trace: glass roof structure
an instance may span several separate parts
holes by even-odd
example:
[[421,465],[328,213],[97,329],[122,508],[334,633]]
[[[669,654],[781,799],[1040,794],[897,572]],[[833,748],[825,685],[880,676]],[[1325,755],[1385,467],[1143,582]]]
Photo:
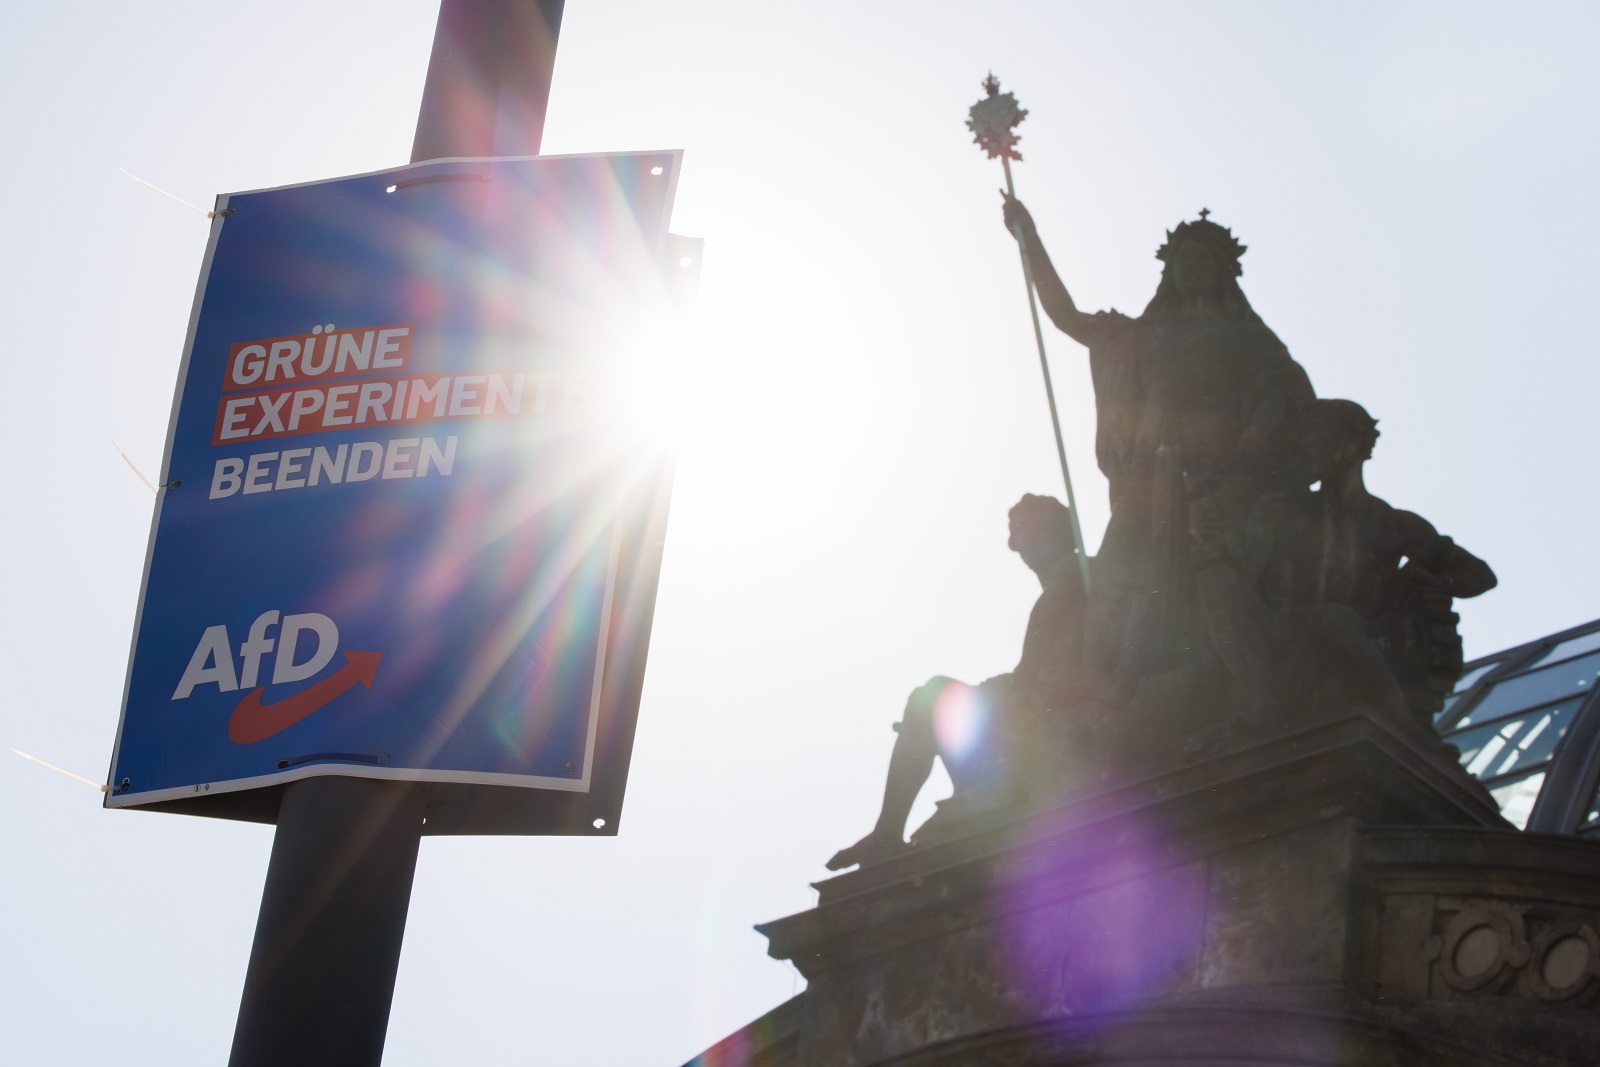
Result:
[[1590,623],[1467,663],[1454,693],[1434,721],[1444,739],[1459,748],[1461,764],[1490,790],[1505,818],[1522,829],[1600,839],[1600,698],[1600,619]]

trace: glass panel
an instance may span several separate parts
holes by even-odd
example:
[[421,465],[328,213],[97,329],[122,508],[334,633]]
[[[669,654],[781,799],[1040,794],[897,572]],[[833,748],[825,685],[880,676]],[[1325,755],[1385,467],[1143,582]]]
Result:
[[1586,692],[1600,672],[1600,653],[1594,653],[1578,659],[1520,674],[1496,683],[1478,704],[1460,721],[1463,726],[1574,693]]
[[1477,681],[1500,664],[1500,659],[1472,669],[1463,675],[1457,682],[1451,695],[1445,701],[1439,712],[1434,715],[1433,721],[1436,726],[1447,721],[1462,695]]
[[1489,791],[1501,810],[1501,815],[1519,829],[1525,829],[1528,819],[1545,777],[1543,770],[1499,785]]
[[1569,639],[1558,644],[1539,657],[1534,664],[1552,663],[1582,654],[1600,649],[1600,630],[1592,633]]
[[[1465,691],[1480,678],[1499,664],[1499,660],[1478,667],[1464,674],[1457,682],[1453,690],[1454,693],[1459,694]],[[1600,633],[1595,636],[1600,637]]]
[[1576,710],[1582,702],[1581,697],[1533,712],[1448,735],[1446,739],[1461,750],[1460,761],[1468,772],[1481,779],[1495,777],[1528,767],[1548,759],[1556,743],[1568,727]]

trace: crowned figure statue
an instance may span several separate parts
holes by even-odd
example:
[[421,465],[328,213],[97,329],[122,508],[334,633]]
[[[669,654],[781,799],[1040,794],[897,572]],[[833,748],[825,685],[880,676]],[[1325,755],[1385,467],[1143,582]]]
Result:
[[1155,295],[1140,316],[1080,310],[1058,274],[1025,206],[1006,194],[1004,220],[1027,254],[1042,306],[1054,325],[1088,349],[1097,413],[1096,456],[1109,484],[1111,515],[1098,556],[1086,630],[1085,684],[1094,701],[1113,710],[1137,703],[1225,704],[1247,716],[1255,712],[1250,694],[1231,693],[1228,653],[1250,620],[1231,610],[1226,590],[1203,590],[1195,575],[1204,558],[1225,554],[1241,535],[1252,501],[1263,493],[1293,487],[1297,471],[1294,429],[1299,412],[1315,397],[1307,375],[1250,305],[1238,282],[1245,245],[1206,215],[1176,227],[1155,255],[1165,264]]

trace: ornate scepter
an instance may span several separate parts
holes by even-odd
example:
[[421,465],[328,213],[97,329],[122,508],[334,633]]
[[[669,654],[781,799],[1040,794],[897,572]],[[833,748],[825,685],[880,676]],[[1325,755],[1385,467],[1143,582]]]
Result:
[[[1014,185],[1010,165],[1010,159],[1023,160],[1016,147],[1020,139],[1014,128],[1027,116],[1028,111],[1019,107],[1013,93],[999,93],[1000,81],[990,72],[982,83],[987,95],[970,109],[967,124],[974,136],[974,142],[984,149],[989,158],[1000,158],[1004,170],[1007,196],[1014,198]],[[1074,542],[1086,591],[1090,582],[1088,559],[1066,455],[1060,421],[1042,335],[1028,250],[1025,236],[1019,224],[1013,231],[1019,247],[1031,318],[1073,528]]]

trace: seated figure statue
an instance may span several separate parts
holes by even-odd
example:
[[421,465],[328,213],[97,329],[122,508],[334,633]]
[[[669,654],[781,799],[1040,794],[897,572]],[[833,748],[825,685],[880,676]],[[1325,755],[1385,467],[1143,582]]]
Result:
[[[1476,596],[1494,587],[1497,579],[1488,565],[1414,513],[1397,509],[1367,491],[1362,472],[1378,437],[1377,422],[1358,404],[1345,400],[1316,400],[1305,411],[1301,440],[1316,487],[1264,495],[1251,509],[1245,529],[1239,569],[1264,615],[1256,632],[1273,635],[1256,663],[1273,665],[1275,678],[1258,677],[1255,684],[1276,689],[1286,704],[1299,704],[1318,691],[1361,703],[1432,734],[1431,717],[1459,671],[1461,651],[1450,599]],[[1236,657],[1234,667],[1253,657]]]
[[1020,660],[1014,670],[974,686],[944,677],[936,677],[911,693],[897,731],[880,814],[871,833],[833,856],[826,865],[832,870],[873,863],[906,847],[903,837],[911,807],[930,774],[936,757],[942,759],[953,782],[955,799],[985,796],[1007,800],[1027,791],[1032,778],[1049,768],[1037,766],[1060,746],[1053,730],[1073,696],[1072,686],[1080,671],[1085,595],[1069,510],[1054,498],[1026,494],[1009,512],[1009,546],[1039,578],[1044,589],[1030,613]]

